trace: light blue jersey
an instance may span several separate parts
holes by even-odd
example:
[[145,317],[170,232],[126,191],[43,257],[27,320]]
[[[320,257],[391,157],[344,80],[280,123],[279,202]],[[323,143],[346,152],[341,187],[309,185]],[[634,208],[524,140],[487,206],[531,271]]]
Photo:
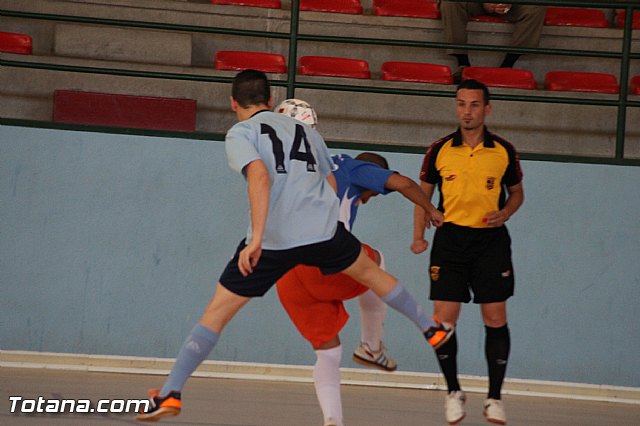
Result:
[[344,223],[347,230],[351,231],[355,220],[361,197],[364,191],[370,190],[383,195],[393,191],[391,191],[385,188],[385,184],[390,176],[397,172],[385,169],[373,163],[354,159],[345,154],[342,154],[331,157],[334,163],[334,175],[336,179],[338,189],[337,193],[340,200],[340,205],[339,220]]
[[[316,130],[289,117],[266,110],[255,114],[249,119],[235,124],[226,135],[225,146],[230,167],[241,174],[244,167],[254,160],[262,160],[270,174],[271,184],[269,210],[262,247],[271,250],[282,250],[328,240],[334,236],[338,220],[339,201],[326,178],[332,172],[333,164],[324,140]],[[247,242],[251,241],[251,224],[248,225]]]

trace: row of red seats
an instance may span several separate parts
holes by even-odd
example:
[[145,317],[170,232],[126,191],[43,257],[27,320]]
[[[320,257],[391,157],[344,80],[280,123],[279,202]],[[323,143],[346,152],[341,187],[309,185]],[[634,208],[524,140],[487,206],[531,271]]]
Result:
[[[602,10],[554,7],[548,7],[545,21],[545,25],[561,26],[576,26],[602,28],[608,27],[609,23]],[[373,0],[373,14],[380,16],[398,16],[440,19],[440,13],[437,7],[437,3],[423,0]],[[362,14],[362,7],[359,0],[301,0],[300,9],[304,11],[317,11]],[[0,32],[0,52],[31,54],[32,50],[32,39],[29,35],[6,32]],[[281,7],[280,0],[210,0],[215,4],[228,4],[277,8]],[[503,17],[484,15],[475,17],[471,20],[489,22],[507,22]],[[640,29],[640,11],[635,11],[633,17],[633,29]],[[623,27],[625,18],[625,11],[616,15],[615,24],[619,27]]]
[[[598,9],[593,9],[562,7],[548,7],[545,21],[545,25],[552,26],[575,26],[601,28],[608,28],[611,24],[603,11]],[[441,18],[436,0],[373,0],[372,14],[378,16],[390,16],[435,19]],[[360,0],[300,0],[300,10],[352,14],[363,14],[363,9]],[[282,7],[280,0],[211,0],[212,4],[227,5],[235,5],[274,8],[278,9]],[[473,21],[490,22],[507,22],[504,18],[487,15],[474,17]],[[624,25],[625,12],[621,12],[616,15],[613,24],[621,29]],[[633,28],[640,29],[640,11],[635,11],[633,18]]]
[[[192,99],[182,99],[90,92],[71,90],[55,90],[53,120],[57,122],[148,129],[183,131],[195,131],[196,125],[197,101]],[[590,73],[548,72],[545,78],[545,88],[549,90],[572,90],[611,93],[618,93],[619,87],[614,75]],[[382,65],[382,79],[387,80],[452,84],[453,80],[449,67],[435,64],[400,62],[387,62]],[[371,78],[367,62],[353,59],[307,56],[300,59],[300,74],[361,78]],[[505,68],[469,67],[463,71],[463,79],[474,79],[482,81],[491,86],[536,89],[536,84],[530,71]],[[640,95],[640,75],[631,80],[631,88],[634,93]],[[225,69],[243,69],[247,66],[235,67],[230,66],[229,57],[222,51],[220,57],[227,57]],[[256,58],[262,61],[276,55],[260,53]],[[342,67],[339,72],[335,72],[336,65]]]
[[[371,78],[371,72],[367,61],[359,59],[319,56],[301,56],[298,65],[298,73],[303,75],[326,76],[365,79]],[[546,74],[544,87],[548,90],[585,91],[607,93],[619,93],[619,86],[616,76],[609,74],[580,72],[551,71]],[[453,84],[453,79],[450,68],[444,65],[408,62],[384,62],[381,68],[382,79],[387,80],[421,82],[443,84]],[[287,73],[287,66],[284,55],[258,52],[228,51],[219,51],[215,54],[214,68],[221,70],[240,70],[250,68],[272,73]],[[531,71],[522,69],[483,67],[466,67],[461,78],[479,80],[490,86],[529,89],[537,89],[537,84]],[[640,75],[631,80],[631,93],[640,95]]]
[[[55,90],[54,96],[53,122],[84,124],[132,128],[180,131],[196,131],[197,100],[191,99],[166,98],[80,91],[74,90]],[[618,87],[615,77],[604,74],[582,73],[550,72],[545,79],[545,87],[550,90],[581,90],[611,93],[617,93]],[[384,80],[424,81],[447,84],[452,82],[449,68],[441,65],[398,62],[386,62],[382,68]],[[496,77],[509,75],[511,87],[536,88],[529,71],[494,68],[469,67],[464,70],[463,78],[474,78],[491,85]],[[632,78],[632,90],[640,96],[640,75]],[[504,85],[502,81],[493,85]]]
[[[545,21],[545,25],[556,26],[574,26],[604,28],[609,27],[609,23],[603,11],[594,9],[565,8],[561,7],[548,7]],[[373,14],[380,16],[392,16],[440,19],[440,14],[436,2],[421,0],[373,0]],[[359,0],[301,0],[300,9],[304,11],[317,11],[358,14],[362,14],[362,7]],[[0,32],[0,52],[31,54],[32,48],[32,39],[29,35],[6,32]],[[215,4],[227,4],[275,8],[281,8],[280,0],[210,0]],[[498,22],[506,22],[504,18],[493,16],[486,15],[473,17],[473,21]],[[616,14],[615,25],[620,28],[624,27],[625,11]],[[633,29],[640,29],[640,11],[635,11],[633,17]]]
[[[563,90],[586,91],[609,93],[619,93],[618,79],[612,74],[553,71],[546,74],[544,84],[546,90]],[[357,59],[315,56],[302,56],[299,62],[299,74],[369,79],[372,78],[367,61]],[[215,56],[214,67],[221,70],[236,70],[253,68],[272,73],[286,73],[287,66],[283,55],[257,52],[227,51],[218,51]],[[388,62],[382,65],[382,78],[386,80],[414,81],[444,84],[451,84],[453,81],[449,67],[443,65],[403,62]],[[473,78],[495,87],[510,87],[528,89],[535,89],[537,85],[531,72],[526,70],[479,67],[469,67],[465,69],[462,77],[466,79]],[[23,34],[0,32],[0,51],[24,54],[32,54],[32,38]],[[640,75],[631,79],[630,89],[631,93],[640,95]]]

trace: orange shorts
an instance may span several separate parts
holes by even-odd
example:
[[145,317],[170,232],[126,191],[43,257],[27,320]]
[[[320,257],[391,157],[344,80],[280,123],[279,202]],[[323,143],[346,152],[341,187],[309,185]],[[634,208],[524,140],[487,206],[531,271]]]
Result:
[[[337,335],[347,322],[349,316],[344,307],[343,301],[357,297],[369,289],[343,273],[325,275],[316,267],[298,265],[283,276],[277,283],[277,291],[282,304],[294,324],[302,335],[306,339],[315,347],[329,341]],[[375,259],[374,250],[366,244],[361,244],[370,258]]]

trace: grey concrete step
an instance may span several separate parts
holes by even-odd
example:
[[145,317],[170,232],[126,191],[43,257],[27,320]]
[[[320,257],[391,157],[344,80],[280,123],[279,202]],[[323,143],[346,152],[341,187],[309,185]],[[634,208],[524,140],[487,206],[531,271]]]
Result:
[[184,33],[100,26],[72,24],[56,24],[54,34],[54,56],[73,57],[122,61],[127,62],[187,66],[191,66],[191,34]]

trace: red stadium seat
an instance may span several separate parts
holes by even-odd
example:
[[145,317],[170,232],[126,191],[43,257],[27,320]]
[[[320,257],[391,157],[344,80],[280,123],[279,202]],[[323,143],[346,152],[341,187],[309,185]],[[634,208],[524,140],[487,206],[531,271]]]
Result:
[[260,71],[274,73],[287,73],[287,67],[284,55],[259,52],[233,51],[219,51],[215,53],[214,62],[214,68],[220,70],[235,70],[254,69]]
[[32,54],[32,38],[26,34],[22,34],[7,32],[0,32],[0,52],[12,53],[21,54]]
[[[626,15],[626,12],[624,11],[620,11],[622,12],[617,13],[615,20],[616,27],[621,28],[625,27],[624,26],[625,19]],[[636,10],[633,14],[632,23],[632,28],[635,29],[640,29],[640,11]]]
[[433,19],[440,19],[441,16],[437,2],[428,0],[373,0],[373,15],[380,16],[388,16],[409,17]]
[[493,15],[478,15],[473,17],[472,18],[471,16],[470,21],[479,22],[484,22],[503,23],[507,23],[508,21],[504,17]]
[[632,78],[630,82],[630,90],[632,94],[636,95],[640,95],[640,75]]
[[300,11],[310,11],[329,12],[351,14],[363,14],[363,8],[359,0],[300,0]]
[[532,90],[537,88],[537,84],[531,71],[522,69],[487,67],[465,67],[462,73],[462,80],[474,79],[479,81],[488,86],[497,87],[502,87],[526,89]]
[[453,79],[450,68],[444,65],[431,64],[427,63],[401,62],[384,62],[381,68],[383,80],[406,81],[445,84],[453,84]]
[[304,56],[299,59],[299,73],[304,75],[327,76],[366,79],[371,77],[368,63],[364,60],[336,57],[314,56]]
[[609,28],[609,22],[602,10],[577,8],[557,7],[548,7],[546,13],[544,24],[548,26],[569,26],[584,27],[605,28]]
[[560,91],[579,91],[608,93],[612,94],[619,93],[619,86],[616,76],[611,74],[584,72],[551,71],[546,74],[544,83],[547,90]]
[[225,5],[229,5],[250,6],[257,7],[270,8],[281,9],[281,0],[211,0],[211,4]]
[[58,122],[134,128],[182,131],[195,131],[197,102],[192,99],[180,99],[88,92],[69,90],[55,90],[54,95],[54,106],[53,121]]

